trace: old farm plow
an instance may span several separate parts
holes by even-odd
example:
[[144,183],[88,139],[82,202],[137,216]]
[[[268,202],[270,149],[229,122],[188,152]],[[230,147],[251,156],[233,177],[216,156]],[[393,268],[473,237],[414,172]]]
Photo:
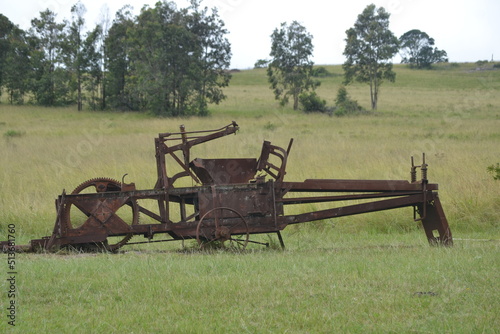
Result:
[[[421,221],[427,238],[430,244],[452,245],[452,236],[437,191],[439,186],[428,182],[425,155],[421,165],[417,166],[412,161],[411,180],[358,180],[310,179],[300,182],[285,181],[286,169],[293,139],[285,149],[264,141],[259,158],[217,159],[190,158],[191,147],[238,132],[238,125],[233,122],[219,129],[187,132],[182,125],[178,133],[161,133],[155,139],[157,180],[153,190],[137,190],[134,184],[107,178],[96,178],[84,182],[70,193],[63,192],[56,200],[57,217],[52,235],[33,240],[27,246],[16,246],[17,250],[32,251],[42,250],[51,251],[66,247],[84,250],[103,250],[114,251],[127,244],[132,244],[195,239],[201,247],[211,242],[231,244],[235,247],[244,248],[250,243],[261,243],[250,239],[253,234],[276,234],[282,247],[284,243],[280,232],[289,225],[332,218],[406,207],[414,207],[414,220]],[[330,209],[288,215],[287,207],[320,202],[329,203]],[[176,174],[171,175],[167,160],[178,165]],[[147,241],[131,242],[132,236],[142,235]],[[187,177],[191,186],[179,186]],[[8,242],[1,242],[4,250],[9,247]],[[336,206],[351,201],[355,204]]]

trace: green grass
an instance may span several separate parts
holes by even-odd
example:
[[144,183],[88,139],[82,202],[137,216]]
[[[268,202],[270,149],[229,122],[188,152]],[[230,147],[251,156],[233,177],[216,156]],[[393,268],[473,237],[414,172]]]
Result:
[[499,242],[460,242],[453,248],[430,248],[414,233],[389,237],[365,234],[342,236],[333,231],[327,234],[310,232],[305,235],[287,233],[288,251],[257,251],[242,253],[217,252],[213,253],[163,251],[128,252],[116,255],[24,255],[19,258],[19,292],[18,331],[25,333],[53,332],[68,333],[235,333],[368,333],[495,333],[500,323],[497,312],[500,306],[500,295],[497,288],[499,277],[498,272],[499,262]]
[[[213,108],[209,118],[160,119],[137,113],[76,112],[71,108],[56,109],[0,104],[0,133],[9,135],[0,136],[0,239],[5,239],[7,224],[16,224],[16,242],[21,243],[50,234],[55,220],[54,200],[63,190],[70,191],[87,179],[98,177],[120,178],[127,172],[126,182],[135,182],[138,189],[151,189],[156,180],[153,138],[160,132],[176,131],[181,123],[189,130],[217,128],[235,119],[242,128],[237,135],[194,148],[191,157],[258,157],[263,139],[284,147],[292,136],[294,140],[285,180],[298,182],[308,178],[408,179],[412,154],[419,164],[422,152],[426,152],[430,182],[440,184],[440,197],[455,239],[454,248],[430,248],[418,223],[413,222],[411,208],[348,217],[287,227],[284,232],[287,251],[251,247],[244,254],[219,251],[208,253],[195,251],[193,242],[186,242],[187,251],[179,243],[130,246],[119,254],[21,254],[17,256],[18,284],[18,332],[205,333],[245,332],[254,333],[329,333],[334,332],[367,333],[495,333],[500,326],[499,306],[500,184],[487,168],[500,162],[500,70],[475,71],[475,64],[444,65],[430,71],[414,71],[396,65],[397,83],[384,83],[376,115],[340,118],[317,114],[305,114],[277,106],[262,69],[234,73],[231,86],[226,89],[228,100]],[[337,75],[324,79],[318,93],[332,104],[342,79],[340,66],[330,66],[329,71]],[[367,85],[348,86],[349,94],[365,107],[369,106]],[[5,310],[7,299],[7,261],[0,265],[0,305]],[[326,208],[326,203],[291,209],[296,211]],[[0,324],[0,332],[9,329],[4,315]]]

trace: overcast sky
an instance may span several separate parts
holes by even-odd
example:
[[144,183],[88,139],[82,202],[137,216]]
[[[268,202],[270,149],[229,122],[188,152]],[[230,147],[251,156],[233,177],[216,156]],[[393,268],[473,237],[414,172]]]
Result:
[[[270,50],[270,34],[283,22],[299,21],[313,36],[314,60],[315,64],[340,64],[344,62],[343,52],[344,48],[345,31],[354,25],[357,17],[367,5],[373,3],[378,7],[384,7],[390,14],[390,28],[397,37],[412,29],[419,29],[435,39],[435,47],[447,51],[450,62],[474,62],[478,60],[500,60],[500,0],[494,0],[347,0],[343,1],[327,0],[204,0],[201,6],[219,7],[219,13],[229,32],[228,37],[232,47],[232,68],[246,69],[252,68],[256,60],[268,57]],[[38,17],[40,12],[48,8],[57,14],[57,21],[71,18],[70,8],[78,0],[25,0],[19,1],[1,0],[0,12],[23,29],[29,29],[31,19]],[[85,17],[87,29],[98,23],[103,6],[109,7],[109,14],[112,20],[117,10],[127,4],[132,5],[136,15],[144,5],[154,6],[155,0],[81,0],[87,9]],[[187,7],[188,0],[175,0],[179,8]]]

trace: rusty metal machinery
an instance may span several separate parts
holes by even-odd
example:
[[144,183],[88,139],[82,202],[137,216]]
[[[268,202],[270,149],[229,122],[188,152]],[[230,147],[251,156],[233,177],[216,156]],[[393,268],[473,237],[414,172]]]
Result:
[[[284,243],[280,232],[289,225],[345,216],[406,207],[414,207],[414,220],[422,222],[427,239],[431,245],[452,245],[452,235],[437,192],[439,186],[428,182],[425,155],[421,165],[416,166],[412,158],[411,180],[360,180],[310,179],[300,182],[289,182],[284,180],[288,159],[293,141],[285,149],[264,141],[259,158],[237,159],[191,159],[190,150],[194,146],[235,133],[239,130],[237,123],[233,122],[219,129],[187,132],[182,125],[178,133],[160,133],[155,140],[155,149],[157,168],[157,179],[154,189],[136,190],[134,183],[129,184],[108,178],[96,178],[84,182],[70,193],[63,192],[56,200],[56,221],[52,235],[32,240],[27,246],[16,246],[18,250],[31,251],[50,251],[70,247],[82,250],[100,250],[115,251],[126,244],[132,244],[195,239],[201,247],[212,242],[224,243],[243,250],[249,243],[264,244],[251,239],[250,235],[276,233],[283,249]],[[331,208],[297,214],[287,214],[287,208],[296,205],[322,202],[331,204]],[[167,157],[180,167],[180,171],[170,176]],[[183,187],[176,186],[181,178],[190,178],[193,186]],[[147,241],[131,242],[131,238],[138,235],[144,236]],[[337,206],[333,204],[364,200],[355,204]],[[1,242],[2,249],[8,248],[8,242]],[[417,180],[417,170],[421,169],[421,179]]]

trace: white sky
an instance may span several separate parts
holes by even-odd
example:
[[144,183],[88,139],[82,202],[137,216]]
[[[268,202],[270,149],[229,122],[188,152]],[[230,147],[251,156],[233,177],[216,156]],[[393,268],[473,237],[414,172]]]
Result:
[[[447,51],[450,62],[474,62],[478,60],[500,60],[500,1],[496,0],[349,0],[342,1],[329,0],[204,0],[202,6],[219,7],[219,13],[229,32],[228,37],[232,47],[232,68],[246,69],[252,68],[256,60],[269,57],[271,44],[269,35],[283,22],[299,21],[313,35],[314,55],[313,61],[317,64],[340,64],[344,62],[343,52],[344,48],[345,31],[354,25],[357,17],[367,5],[373,3],[378,7],[384,7],[390,14],[390,28],[397,37],[412,29],[419,29],[435,39],[435,47]],[[57,14],[57,21],[71,18],[70,8],[78,0],[23,0],[19,2],[10,0],[0,0],[0,12],[23,29],[29,29],[31,19],[38,17],[40,12],[48,8]],[[81,0],[87,9],[85,17],[87,28],[94,26],[99,20],[102,7],[107,6],[112,21],[117,10],[128,4],[133,6],[136,15],[144,5],[154,6],[155,0]],[[188,0],[175,0],[179,8],[187,7]]]

